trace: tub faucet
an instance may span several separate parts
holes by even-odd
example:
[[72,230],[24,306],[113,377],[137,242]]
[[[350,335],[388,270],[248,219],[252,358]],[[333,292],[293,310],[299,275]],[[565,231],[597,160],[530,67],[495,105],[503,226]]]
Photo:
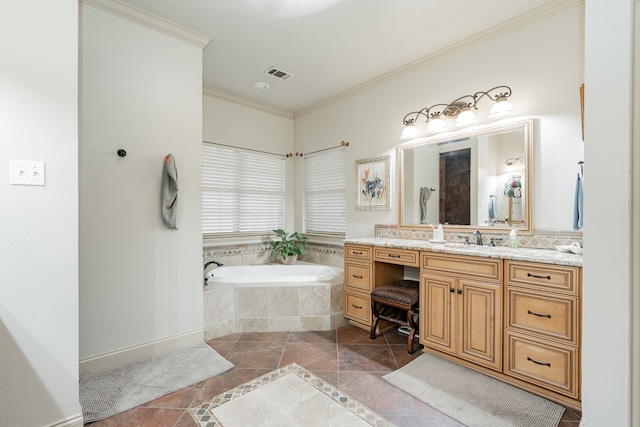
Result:
[[223,264],[219,262],[215,261],[210,261],[204,264],[204,269],[206,272],[207,267],[212,264],[216,264],[218,266],[223,266]]
[[[223,264],[219,262],[215,261],[210,261],[204,264],[204,271],[206,272],[207,267],[212,264],[215,264],[220,267],[221,266],[223,266]],[[205,275],[204,280],[204,286],[207,286],[208,284],[208,279]]]
[[471,234],[476,235],[476,245],[478,246],[482,246],[483,244],[481,232],[478,229]]

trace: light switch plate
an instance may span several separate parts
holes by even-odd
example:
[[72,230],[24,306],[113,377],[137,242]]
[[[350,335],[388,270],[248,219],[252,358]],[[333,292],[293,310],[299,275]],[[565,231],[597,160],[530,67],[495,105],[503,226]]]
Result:
[[10,160],[10,184],[15,185],[26,185],[45,186],[45,162],[34,161]]

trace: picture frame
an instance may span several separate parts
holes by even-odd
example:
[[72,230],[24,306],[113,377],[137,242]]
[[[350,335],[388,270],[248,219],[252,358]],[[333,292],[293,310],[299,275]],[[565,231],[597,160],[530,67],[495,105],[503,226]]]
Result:
[[391,189],[390,174],[390,155],[386,156],[356,160],[356,199],[356,210],[390,210]]

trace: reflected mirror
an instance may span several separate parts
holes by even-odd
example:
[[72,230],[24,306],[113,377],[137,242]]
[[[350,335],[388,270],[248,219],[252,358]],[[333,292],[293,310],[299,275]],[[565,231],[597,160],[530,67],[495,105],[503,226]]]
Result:
[[414,229],[425,228],[431,230],[431,225],[443,224],[446,231],[490,228],[496,232],[515,228],[524,234],[533,233],[532,214],[532,165],[533,119],[527,120],[466,130],[404,143],[398,147],[400,198],[400,226]]

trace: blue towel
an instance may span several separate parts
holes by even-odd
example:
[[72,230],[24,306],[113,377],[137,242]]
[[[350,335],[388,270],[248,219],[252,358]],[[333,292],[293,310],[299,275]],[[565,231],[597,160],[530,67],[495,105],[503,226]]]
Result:
[[497,208],[497,202],[495,198],[491,197],[490,199],[489,212],[489,216],[491,220],[493,220],[497,219],[498,215]]
[[575,185],[573,207],[573,230],[578,230],[583,228],[583,211],[584,193],[583,182],[579,174]]

